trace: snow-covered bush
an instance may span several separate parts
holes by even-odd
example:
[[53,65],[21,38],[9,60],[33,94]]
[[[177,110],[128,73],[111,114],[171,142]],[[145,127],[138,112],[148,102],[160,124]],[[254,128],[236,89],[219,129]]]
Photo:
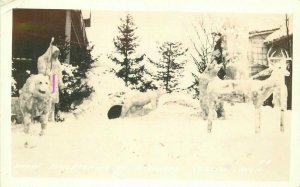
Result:
[[[11,95],[15,95],[17,92],[17,86],[16,88],[17,83],[14,77],[12,75],[11,80]],[[12,69],[13,73],[16,69],[14,68]]]
[[60,104],[59,109],[62,111],[67,112],[76,109],[76,106],[80,104],[83,100],[83,99],[87,97],[93,92],[93,88],[89,86],[83,78],[79,76],[77,76],[80,70],[77,66],[73,66],[69,64],[63,64],[63,72],[62,70],[63,77],[63,81],[65,86],[65,90],[60,90]]
[[[69,112],[76,109],[78,105],[82,103],[85,98],[89,97],[94,90],[92,86],[88,84],[87,77],[88,72],[91,70],[93,63],[97,61],[97,58],[93,58],[91,54],[93,47],[88,45],[85,47],[80,47],[76,45],[69,47],[67,42],[60,40],[61,42],[56,44],[59,48],[61,52],[59,59],[62,64],[62,73],[63,77],[62,77],[64,85],[65,85],[65,89],[61,90],[60,88],[60,100],[58,110],[65,112]],[[70,48],[76,51],[75,55],[71,56],[69,65],[65,60],[69,52]],[[60,120],[58,115],[56,120]]]
[[19,95],[19,91],[23,86],[28,78],[31,74],[35,74],[37,73],[37,69],[36,62],[31,59],[19,58],[18,59],[14,59],[12,62],[12,73],[11,92],[12,90],[11,95],[13,97],[18,97]]

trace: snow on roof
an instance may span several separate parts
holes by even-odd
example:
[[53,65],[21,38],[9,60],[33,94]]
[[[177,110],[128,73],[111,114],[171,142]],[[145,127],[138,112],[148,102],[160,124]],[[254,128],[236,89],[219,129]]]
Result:
[[[272,33],[268,36],[266,38],[264,41],[264,43],[268,43],[277,41],[286,37],[287,37],[287,32],[285,27],[283,28],[284,27],[280,27],[280,28]],[[293,35],[293,30],[291,29],[289,29],[289,36]]]
[[257,35],[261,35],[273,33],[275,31],[280,29],[278,28],[274,28],[272,29],[258,30],[254,30],[249,32],[249,37],[252,37]]

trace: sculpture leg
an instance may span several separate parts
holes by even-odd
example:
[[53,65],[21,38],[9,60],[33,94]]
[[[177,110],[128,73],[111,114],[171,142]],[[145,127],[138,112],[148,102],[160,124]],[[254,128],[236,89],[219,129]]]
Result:
[[215,106],[213,101],[207,101],[209,102],[208,109],[208,124],[207,129],[208,133],[211,133],[212,129],[212,122],[214,119],[214,114],[216,113],[215,110]]
[[51,106],[48,120],[51,122],[54,122],[55,118],[55,103],[52,103]]
[[31,121],[31,115],[29,114],[24,114],[24,117],[23,122],[24,128],[25,138],[24,147],[27,148],[29,147],[30,137],[29,133]]
[[284,132],[285,124],[285,113],[287,106],[287,97],[288,93],[287,92],[287,88],[284,84],[284,86],[282,86],[280,94],[280,107],[281,111],[280,118],[280,131],[283,132]]
[[255,133],[259,133],[261,129],[261,107],[255,107]]
[[24,132],[25,134],[29,134],[30,126],[31,122],[31,118],[30,114],[25,114],[24,117],[23,121],[24,127]]
[[43,117],[42,115],[40,119],[41,127],[41,131],[39,135],[42,136],[45,134],[45,131],[47,123],[47,115],[43,115]]
[[280,131],[283,132],[284,132],[285,120],[285,110],[283,110],[281,109],[280,125]]

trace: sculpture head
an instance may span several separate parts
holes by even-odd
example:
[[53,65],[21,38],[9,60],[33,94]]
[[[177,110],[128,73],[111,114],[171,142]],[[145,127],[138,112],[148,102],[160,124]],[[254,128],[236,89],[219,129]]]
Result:
[[60,51],[56,46],[52,46],[52,58],[57,59],[60,53]]

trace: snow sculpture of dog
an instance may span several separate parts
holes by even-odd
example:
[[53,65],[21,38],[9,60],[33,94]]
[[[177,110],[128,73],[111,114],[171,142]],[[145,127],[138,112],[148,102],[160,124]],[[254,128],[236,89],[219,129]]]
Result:
[[164,95],[164,91],[160,90],[152,90],[154,91],[150,91],[143,93],[141,92],[129,95],[130,96],[125,97],[122,111],[121,116],[122,118],[127,116],[128,112],[132,110],[139,110],[149,103],[151,103],[152,108],[153,110],[157,108],[159,98],[163,93]]
[[23,122],[23,118],[19,102],[19,97],[12,97],[11,100],[11,118],[12,124],[21,124]]
[[48,121],[48,116],[50,112],[52,100],[50,86],[50,82],[48,77],[40,74],[36,75],[31,75],[26,81],[24,85],[20,91],[20,95],[18,99],[14,103],[18,105],[14,107],[16,112],[21,111],[23,120],[25,134],[28,134],[30,126],[34,118],[38,117],[39,121],[41,124],[41,130],[40,135],[43,135]]
[[[257,134],[260,130],[261,124],[261,107],[264,101],[274,92],[275,97],[280,97],[279,102],[281,110],[280,128],[283,133],[284,129],[284,114],[286,109],[287,93],[287,88],[285,84],[285,76],[289,76],[289,72],[286,68],[286,61],[292,59],[288,57],[288,55],[286,59],[282,51],[283,58],[279,58],[273,57],[274,53],[269,57],[270,49],[267,55],[270,67],[269,67],[272,72],[270,77],[265,80],[226,80],[221,80],[217,78],[210,82],[207,87],[208,101],[209,114],[208,115],[208,132],[211,132],[212,128],[212,124],[215,111],[216,105],[220,100],[224,100],[224,98],[230,98],[230,96],[242,95],[246,97],[248,101],[252,101],[255,108],[255,131]],[[279,60],[280,62],[272,64],[271,60]]]

